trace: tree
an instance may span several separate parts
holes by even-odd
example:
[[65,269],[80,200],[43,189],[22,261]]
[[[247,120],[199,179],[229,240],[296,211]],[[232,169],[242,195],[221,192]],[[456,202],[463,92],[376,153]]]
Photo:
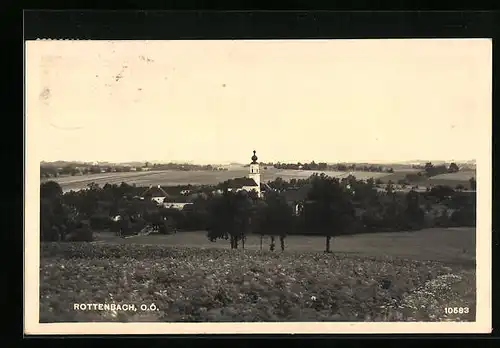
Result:
[[454,211],[451,216],[451,222],[456,226],[463,226],[472,227],[476,226],[477,221],[476,220],[476,201],[475,195],[464,201],[457,210]]
[[450,164],[448,170],[449,173],[454,173],[459,171],[459,168],[457,164],[453,162],[451,163]]
[[285,249],[285,241],[286,235],[281,235],[279,236],[280,240],[280,246],[282,251],[286,250]]
[[257,214],[257,220],[255,228],[257,233],[261,235],[261,242],[262,240],[262,236],[267,235],[271,236],[271,251],[274,251],[274,240],[275,236],[279,236],[280,240],[281,249],[285,250],[285,239],[289,231],[292,227],[293,220],[293,209],[286,201],[282,194],[272,192],[267,194],[264,201],[259,204]]
[[476,184],[476,179],[473,177],[472,176],[469,180],[470,189],[472,190],[476,190],[477,182]]
[[438,185],[433,187],[432,187],[427,195],[429,197],[435,197],[437,200],[437,202],[441,202],[449,197],[451,197],[455,194],[455,190],[452,188],[448,186],[442,185]]
[[[53,182],[42,183],[40,189],[41,193],[40,206],[40,241],[60,241],[66,239],[68,234],[74,232],[78,226],[78,222],[81,221],[77,210],[66,202],[69,201],[62,195],[62,191],[59,185]],[[86,236],[84,239],[89,240]]]
[[311,182],[312,186],[308,194],[307,199],[312,202],[305,209],[307,227],[319,232],[326,237],[326,247],[325,252],[330,253],[330,242],[332,237],[346,232],[351,226],[355,219],[355,211],[351,199],[351,195],[343,189],[337,179],[329,177],[322,173],[320,176],[316,175],[311,178]]
[[243,241],[243,249],[246,235],[249,231],[251,221],[252,201],[244,190],[236,193],[226,190],[222,195],[214,198],[210,210],[211,221],[208,231],[208,235],[209,239],[214,240],[220,238],[230,239],[230,244],[232,249],[237,249],[239,241]]
[[92,182],[87,184],[88,189],[92,191],[96,191],[100,189],[100,188],[99,184],[95,183],[96,182]]
[[275,237],[276,236],[272,235],[271,236],[270,250],[272,253],[275,249]]
[[366,182],[367,188],[372,189],[375,187],[375,182],[374,178],[368,178]]
[[434,166],[431,162],[427,162],[424,167],[424,170],[427,172],[431,171],[434,167]]
[[238,242],[241,241],[243,250],[245,247],[245,243],[247,235],[250,231],[251,221],[251,216],[253,203],[252,199],[247,192],[243,191],[237,193],[233,196],[232,205],[230,211],[232,218],[232,227],[230,230],[230,234],[234,241],[234,248],[237,249],[238,247]]
[[424,167],[425,172],[427,177],[430,177],[435,176],[441,174],[448,173],[449,169],[444,165],[441,165],[435,166],[430,162],[428,162]]
[[276,190],[278,191],[282,191],[286,189],[291,185],[280,177],[278,177],[273,181],[268,182],[268,184],[271,188]]
[[406,194],[406,206],[404,219],[406,227],[411,230],[417,230],[423,228],[424,222],[425,214],[423,210],[420,206],[420,194],[412,190]]
[[394,193],[394,189],[392,180],[389,180],[386,186],[386,191],[389,195],[390,194]]
[[40,197],[43,199],[51,199],[56,198],[62,196],[63,192],[61,187],[57,182],[53,181],[49,181],[42,183],[40,186]]

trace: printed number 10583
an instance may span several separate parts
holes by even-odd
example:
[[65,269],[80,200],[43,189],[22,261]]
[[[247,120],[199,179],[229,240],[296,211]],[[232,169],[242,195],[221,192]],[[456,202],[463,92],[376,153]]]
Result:
[[445,309],[445,313],[448,314],[465,314],[469,313],[469,308],[467,307],[446,307]]

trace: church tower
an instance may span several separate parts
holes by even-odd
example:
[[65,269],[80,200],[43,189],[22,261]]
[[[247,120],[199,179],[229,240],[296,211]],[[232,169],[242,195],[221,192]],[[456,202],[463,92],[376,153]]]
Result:
[[257,162],[258,158],[256,155],[256,151],[254,149],[253,154],[251,158],[252,162],[250,164],[250,169],[249,178],[254,180],[257,185],[257,192],[259,197],[261,197],[261,193],[260,184],[261,183],[260,172],[259,163]]

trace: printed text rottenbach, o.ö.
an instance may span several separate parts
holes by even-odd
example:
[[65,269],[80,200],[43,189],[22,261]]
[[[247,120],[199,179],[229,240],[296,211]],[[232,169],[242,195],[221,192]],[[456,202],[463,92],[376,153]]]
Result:
[[138,310],[145,311],[157,311],[158,309],[155,304],[142,304],[138,306],[134,304],[120,304],[110,303],[112,304],[106,303],[107,304],[101,303],[75,303],[73,305],[73,309],[79,311],[132,311],[134,312]]

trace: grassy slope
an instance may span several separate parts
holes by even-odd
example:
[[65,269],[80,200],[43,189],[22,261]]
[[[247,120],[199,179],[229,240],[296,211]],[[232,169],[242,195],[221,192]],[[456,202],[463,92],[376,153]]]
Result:
[[[433,260],[469,264],[473,265],[475,258],[475,230],[470,228],[428,229],[415,232],[381,233],[376,233],[337,237],[332,240],[331,248],[333,252],[349,253],[370,256],[381,256],[385,255],[422,260]],[[229,241],[219,240],[215,243],[208,240],[205,232],[181,232],[174,235],[162,235],[136,236],[125,239],[119,238],[109,233],[98,234],[97,239],[113,244],[140,244],[163,245],[183,247],[230,249]],[[301,236],[288,236],[286,240],[286,250],[306,252],[322,252],[325,248],[325,238],[318,236],[305,237]],[[260,250],[260,236],[250,235],[246,241],[245,248],[249,250]],[[263,243],[263,249],[269,250],[270,237],[265,237]]]
[[[208,243],[202,233],[179,234],[162,238],[152,236],[149,242],[154,245],[137,244],[145,241],[132,238],[120,245],[109,240],[104,243],[42,244],[40,296],[40,318],[42,322],[67,321],[296,321],[404,320],[408,321],[475,320],[475,282],[474,259],[475,231],[471,229],[449,229],[336,238],[333,244],[334,254],[328,255],[318,252],[323,249],[323,239],[303,237],[289,237],[287,252],[258,252],[257,237],[247,245],[251,250],[225,250],[226,242]],[[80,312],[72,310],[72,304],[90,302],[148,304],[153,303],[158,307],[156,311],[118,312]],[[466,315],[445,316],[444,306],[468,306],[472,311]]]

